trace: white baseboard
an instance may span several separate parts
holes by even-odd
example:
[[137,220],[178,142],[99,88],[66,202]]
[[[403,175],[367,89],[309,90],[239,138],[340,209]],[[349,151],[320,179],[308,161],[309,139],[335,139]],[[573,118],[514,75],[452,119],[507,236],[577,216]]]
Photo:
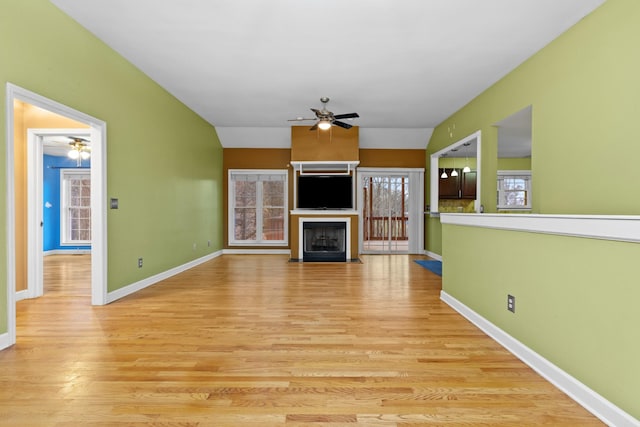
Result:
[[222,251],[218,251],[163,272],[123,287],[107,294],[107,304],[139,291],[156,283],[192,268],[203,263],[222,255]]
[[22,290],[20,291],[16,291],[15,294],[15,302],[30,298],[30,296],[28,290]]
[[425,250],[424,253],[425,255],[437,260],[442,261],[442,256],[438,254]]
[[567,373],[502,330],[444,291],[441,291],[441,300],[447,304],[533,369],[543,377],[557,387],[582,406],[608,425],[618,427],[640,427],[640,421],[636,419]]
[[0,334],[0,350],[2,350],[9,347],[13,344],[11,340],[8,332],[6,333]]
[[53,250],[45,251],[43,253],[44,256],[55,255],[74,255],[87,254],[91,254],[91,249],[67,249],[69,250],[61,249],[57,249]]
[[246,249],[235,248],[231,249],[223,249],[223,254],[272,254],[270,255],[277,254],[290,255],[291,252],[290,249]]

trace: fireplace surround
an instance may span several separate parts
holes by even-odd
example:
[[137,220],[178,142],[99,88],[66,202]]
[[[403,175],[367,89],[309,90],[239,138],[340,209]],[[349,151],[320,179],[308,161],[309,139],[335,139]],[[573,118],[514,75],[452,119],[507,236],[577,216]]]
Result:
[[294,219],[298,224],[297,243],[297,247],[293,258],[304,262],[346,262],[351,260],[352,241],[351,218],[346,216],[334,216],[324,215],[298,217]]

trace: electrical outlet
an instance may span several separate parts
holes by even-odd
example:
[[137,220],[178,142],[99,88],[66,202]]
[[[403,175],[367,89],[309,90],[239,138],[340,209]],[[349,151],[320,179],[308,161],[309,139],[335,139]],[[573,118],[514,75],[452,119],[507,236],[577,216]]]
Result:
[[195,243],[193,243],[193,250],[196,250],[197,246],[197,244]]
[[210,247],[211,246],[211,242],[209,239],[207,242],[207,246]]
[[515,296],[511,295],[508,295],[507,298],[507,309],[512,312],[515,313]]
[[138,258],[138,268],[142,268],[143,266],[143,258]]

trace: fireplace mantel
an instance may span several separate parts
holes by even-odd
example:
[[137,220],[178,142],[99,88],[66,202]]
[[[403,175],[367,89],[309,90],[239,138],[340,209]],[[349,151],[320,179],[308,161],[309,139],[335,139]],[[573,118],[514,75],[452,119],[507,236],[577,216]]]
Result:
[[290,163],[294,170],[299,172],[300,175],[306,175],[321,174],[325,175],[329,174],[340,175],[350,175],[355,170],[359,163],[359,161],[291,161]]

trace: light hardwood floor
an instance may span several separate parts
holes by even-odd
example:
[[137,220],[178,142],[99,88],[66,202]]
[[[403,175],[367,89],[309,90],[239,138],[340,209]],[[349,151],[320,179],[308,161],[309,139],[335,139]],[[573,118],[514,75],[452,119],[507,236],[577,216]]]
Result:
[[413,262],[414,256],[362,256],[363,263],[288,263],[286,256],[225,255],[107,306],[90,307],[89,256],[46,257],[46,295],[39,299],[17,303],[17,345],[0,353],[0,425],[31,426],[110,426],[114,425],[211,426],[408,426],[429,425],[466,426],[591,426],[603,424],[439,300],[441,279]]

